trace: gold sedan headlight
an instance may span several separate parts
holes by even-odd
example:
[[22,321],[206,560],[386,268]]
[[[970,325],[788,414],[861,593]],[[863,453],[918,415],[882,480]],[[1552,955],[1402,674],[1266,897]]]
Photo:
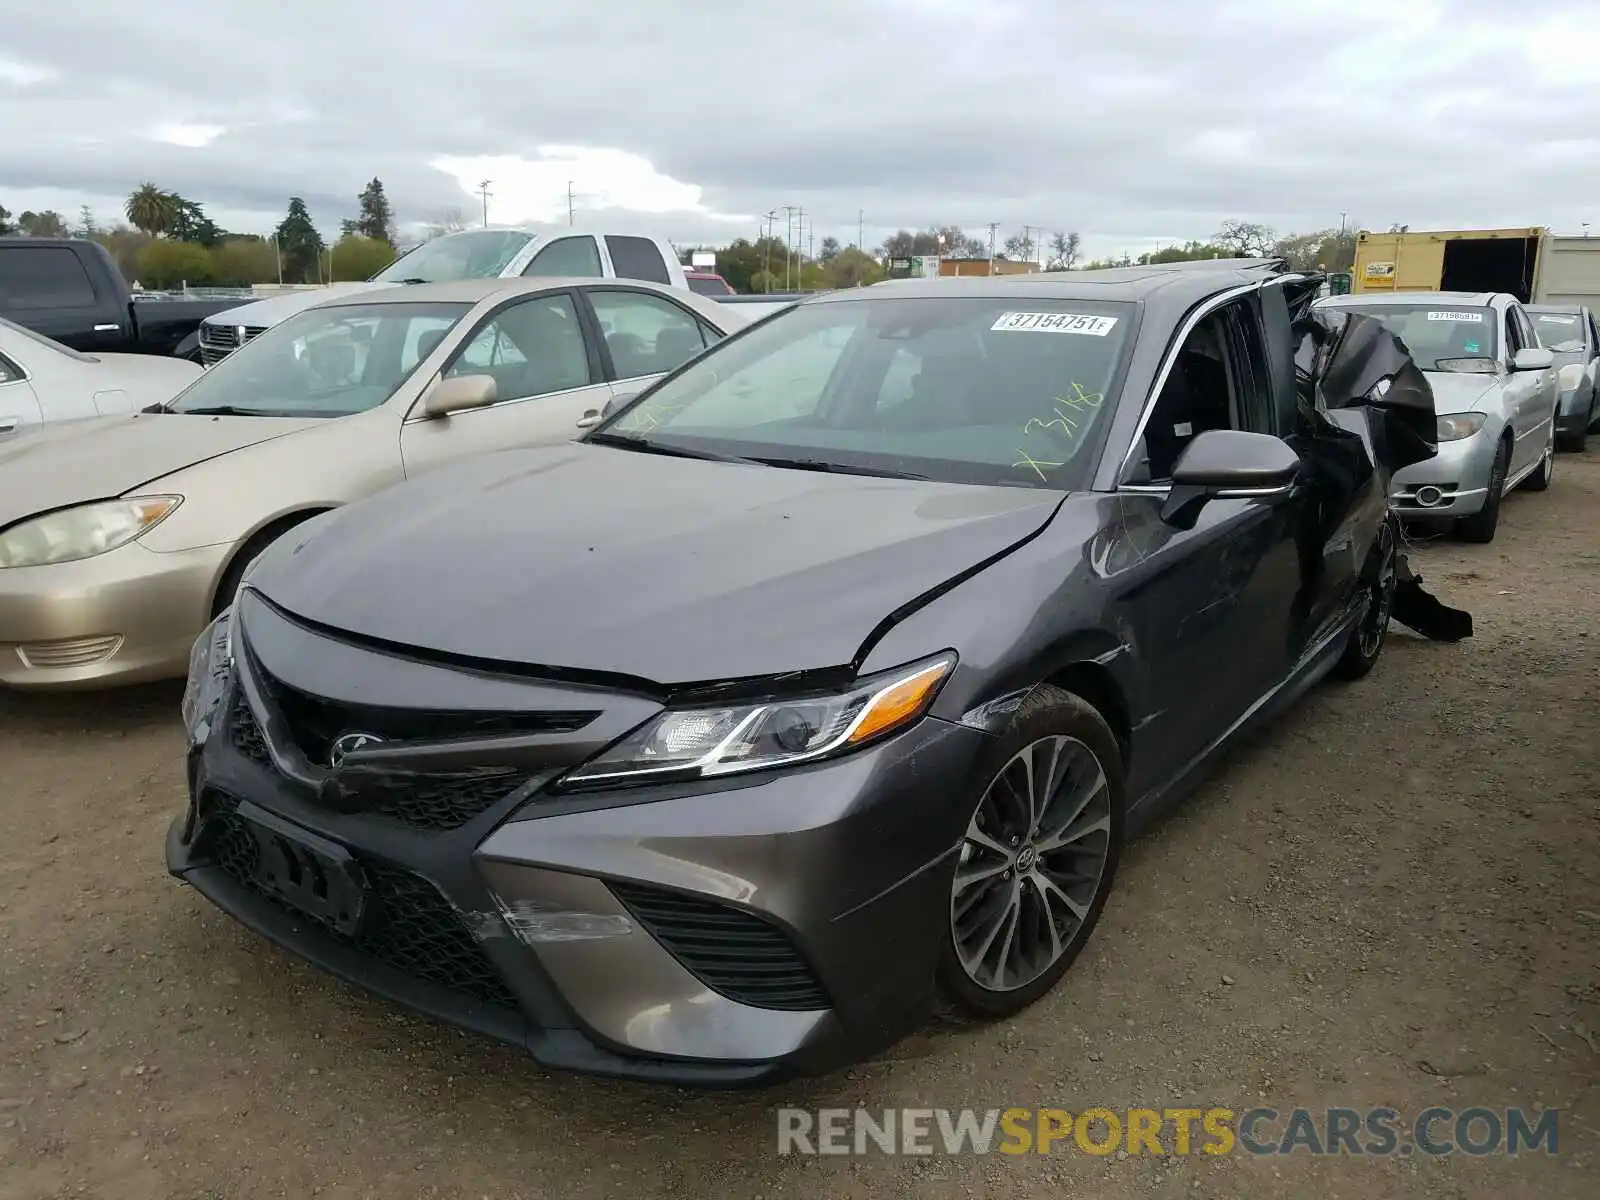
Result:
[[0,568],[37,566],[69,562],[97,556],[131,542],[152,529],[180,506],[182,497],[167,495],[98,502],[60,510],[24,521],[0,534]]

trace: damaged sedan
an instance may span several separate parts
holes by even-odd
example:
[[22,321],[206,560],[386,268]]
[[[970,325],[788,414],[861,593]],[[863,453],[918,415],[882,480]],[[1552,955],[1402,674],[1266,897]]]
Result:
[[1191,787],[1243,731],[1283,709],[1324,676],[1364,677],[1379,659],[1404,567],[1387,498],[1390,472],[1435,452],[1432,394],[1397,340],[1364,318],[1329,329],[1309,312],[1321,279],[1255,260],[1001,278],[899,282],[825,295],[745,329],[608,414],[580,443],[480,457],[308,521],[274,544],[249,570],[235,603],[196,641],[184,703],[190,800],[166,842],[170,871],[267,939],[397,1003],[517,1045],[548,1066],[687,1084],[738,1086],[831,1069],[886,1047],[939,1006],[979,1018],[1016,1013],[1048,993],[1090,939],[1130,835]]

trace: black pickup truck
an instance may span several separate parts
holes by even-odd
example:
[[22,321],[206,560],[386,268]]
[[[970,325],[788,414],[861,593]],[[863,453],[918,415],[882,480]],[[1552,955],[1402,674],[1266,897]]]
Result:
[[219,299],[183,299],[161,295],[135,296],[106,248],[91,240],[17,237],[0,238],[0,316],[82,352],[135,353],[178,356],[199,361],[198,328],[204,317],[250,302],[250,297]]

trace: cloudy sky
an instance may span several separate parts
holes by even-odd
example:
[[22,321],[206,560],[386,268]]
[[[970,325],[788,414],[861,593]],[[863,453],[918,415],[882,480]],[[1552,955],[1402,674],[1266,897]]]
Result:
[[1591,0],[1259,0],[1205,5],[1169,0],[1092,6],[1048,0],[702,0],[676,5],[640,0],[473,0],[469,4],[335,0],[54,0],[11,7],[0,40],[0,203],[14,212],[51,207],[73,220],[84,203],[105,223],[143,179],[203,202],[219,224],[246,232],[271,228],[291,194],[304,197],[323,230],[335,230],[369,177],[381,177],[402,221],[430,221],[453,209],[479,222],[478,181],[489,178],[491,223],[565,222],[570,179],[580,223],[626,226],[693,244],[756,234],[761,212],[802,206],[815,237],[854,241],[861,220],[869,247],[900,226],[1078,229],[1091,255],[1204,236],[1233,216],[1296,232],[1350,221],[1371,228],[1544,224],[1569,233],[1600,219],[1600,29]]

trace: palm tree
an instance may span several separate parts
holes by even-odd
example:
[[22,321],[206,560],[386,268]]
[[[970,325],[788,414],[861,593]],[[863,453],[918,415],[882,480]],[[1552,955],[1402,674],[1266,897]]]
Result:
[[176,198],[170,193],[164,192],[151,182],[146,182],[129,195],[125,204],[125,213],[130,223],[142,231],[153,236],[158,236],[172,229],[178,216]]

